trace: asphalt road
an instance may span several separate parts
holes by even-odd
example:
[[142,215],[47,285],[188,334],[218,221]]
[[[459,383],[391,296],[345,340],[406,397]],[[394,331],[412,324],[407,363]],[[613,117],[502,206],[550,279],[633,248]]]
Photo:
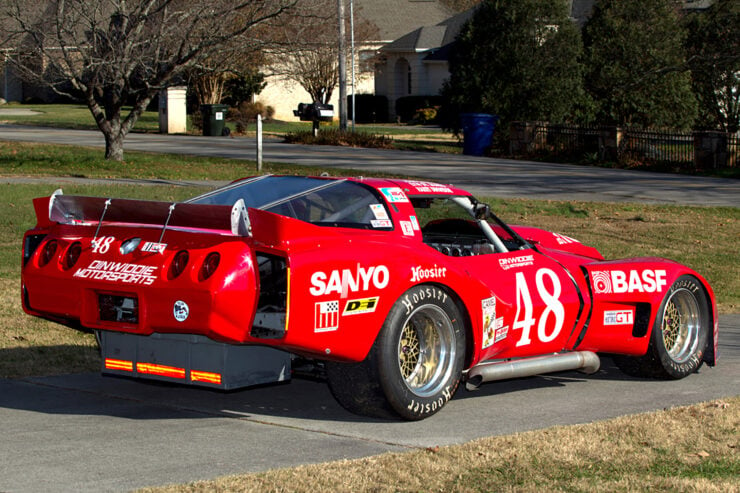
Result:
[[620,373],[607,358],[602,359],[602,369],[593,376],[571,372],[487,384],[472,392],[461,389],[442,411],[422,422],[394,422],[358,417],[344,411],[333,399],[325,383],[297,378],[290,383],[228,393],[85,374],[0,381],[0,421],[3,430],[0,445],[0,491],[17,492],[60,491],[118,491],[312,463],[466,442],[474,439],[560,425],[588,422],[740,394],[740,314],[720,317],[720,364],[678,381],[635,380]]
[[[264,144],[263,154],[265,162],[281,162],[325,168],[327,172],[336,167],[355,169],[368,177],[374,172],[398,173],[456,185],[478,196],[519,197],[559,200],[608,201],[725,206],[740,207],[740,180],[696,177],[569,165],[433,153],[323,146],[306,146],[283,143],[267,139]],[[256,149],[254,139],[131,133],[126,138],[124,146],[127,150],[214,156],[241,159],[255,159]],[[104,143],[101,132],[6,125],[0,125],[0,140],[28,141],[103,147]],[[0,183],[19,180],[0,178]]]
[[[465,442],[477,438],[566,424],[582,423],[740,394],[740,314],[720,317],[720,364],[680,381],[662,382],[625,377],[605,358],[597,375],[585,376],[574,372],[487,384],[475,392],[460,390],[441,413],[421,422],[391,422],[362,418],[349,414],[336,404],[324,382],[296,378],[290,383],[227,393],[84,374],[0,381],[0,491],[118,491],[310,463]],[[674,203],[740,206],[740,182],[711,179],[458,156],[360,149],[303,147],[270,142],[265,147],[265,160],[325,166],[352,167],[368,174],[378,170],[402,173],[457,184],[479,195],[524,196],[541,198]],[[125,149],[201,154],[252,159],[255,150],[251,141],[236,139],[131,134]],[[102,146],[100,133],[0,125],[0,139]]]

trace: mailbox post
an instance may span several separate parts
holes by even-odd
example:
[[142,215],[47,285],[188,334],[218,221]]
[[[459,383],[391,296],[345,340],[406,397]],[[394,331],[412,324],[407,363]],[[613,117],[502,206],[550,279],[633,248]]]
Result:
[[325,122],[332,121],[334,116],[334,112],[333,105],[320,103],[313,103],[309,104],[305,103],[300,103],[297,110],[293,110],[294,116],[300,117],[300,121],[313,121],[312,131],[314,136],[318,135],[319,123],[323,121]]

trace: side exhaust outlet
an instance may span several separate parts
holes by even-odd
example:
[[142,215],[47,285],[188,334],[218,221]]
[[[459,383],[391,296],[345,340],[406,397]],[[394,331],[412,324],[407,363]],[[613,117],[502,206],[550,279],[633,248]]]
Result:
[[600,359],[595,353],[588,351],[578,351],[574,352],[555,354],[548,356],[542,356],[511,361],[481,363],[468,370],[466,384],[466,390],[475,390],[484,382],[525,377],[548,373],[573,370],[578,370],[591,375],[600,369]]

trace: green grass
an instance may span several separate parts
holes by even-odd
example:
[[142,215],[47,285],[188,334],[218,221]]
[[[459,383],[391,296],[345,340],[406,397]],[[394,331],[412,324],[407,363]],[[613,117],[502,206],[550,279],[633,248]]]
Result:
[[[14,109],[26,109],[39,112],[35,115],[0,115],[0,122],[77,129],[98,129],[87,106],[79,104],[22,104],[12,103],[3,107]],[[404,136],[408,135],[421,136],[425,135],[446,138],[452,138],[451,134],[445,133],[438,129],[426,127],[390,124],[358,124],[354,129],[367,133],[390,136]],[[310,131],[312,127],[312,122],[302,122],[297,121],[268,121],[263,124],[263,130],[264,134],[283,135],[289,132]],[[146,111],[141,116],[134,128],[134,131],[147,132],[159,132],[159,119],[157,111]],[[338,129],[338,122],[321,124],[321,130]],[[255,131],[255,123],[251,123],[247,131]],[[228,125],[233,132],[235,126],[229,121]],[[188,128],[194,131],[194,126],[188,122]],[[124,107],[124,116],[131,108]]]

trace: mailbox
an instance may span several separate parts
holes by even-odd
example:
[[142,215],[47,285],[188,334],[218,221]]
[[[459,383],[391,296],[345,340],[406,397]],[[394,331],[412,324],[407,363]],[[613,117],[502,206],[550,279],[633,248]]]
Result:
[[316,103],[306,104],[308,103],[300,103],[297,110],[293,111],[294,115],[300,118],[301,121],[332,121],[334,116],[333,105],[328,104]]

